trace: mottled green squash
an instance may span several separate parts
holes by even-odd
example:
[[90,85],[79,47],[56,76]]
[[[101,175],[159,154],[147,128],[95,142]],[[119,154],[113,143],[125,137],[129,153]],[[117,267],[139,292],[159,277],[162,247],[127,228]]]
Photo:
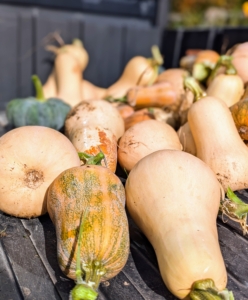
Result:
[[6,111],[7,116],[10,127],[19,127],[29,125],[37,125],[49,127],[54,129],[59,130],[63,127],[66,117],[71,108],[68,104],[61,100],[56,98],[50,98],[46,100],[44,97],[41,83],[39,79],[36,75],[32,75],[32,79],[36,89],[36,97],[31,97],[20,99],[13,99],[7,104]]
[[[93,297],[84,296],[83,298],[72,297],[72,299],[96,299],[98,286],[100,282],[110,279],[119,273],[124,266],[127,260],[129,252],[129,238],[128,223],[125,208],[125,190],[119,178],[111,171],[107,168],[96,165],[83,165],[85,166],[71,168],[61,173],[53,182],[48,189],[47,198],[47,207],[49,215],[54,224],[56,229],[58,262],[61,269],[67,277],[77,280],[77,284],[72,294],[79,288],[80,292],[94,294]],[[78,263],[77,254],[80,259]]]

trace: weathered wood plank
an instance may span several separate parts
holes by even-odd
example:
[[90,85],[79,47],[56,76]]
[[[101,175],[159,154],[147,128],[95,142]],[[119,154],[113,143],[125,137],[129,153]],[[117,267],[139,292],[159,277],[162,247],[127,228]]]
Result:
[[8,258],[4,249],[4,247],[0,239],[0,291],[0,295],[2,299],[22,300],[22,294],[20,290],[19,286],[16,281],[15,276]]
[[0,211],[0,219],[1,229],[6,228],[6,237],[2,238],[2,241],[6,250],[11,263],[11,265],[16,277],[24,298],[26,300],[36,299],[45,300],[49,299],[54,300],[61,300],[54,288],[54,286],[32,243],[29,237],[30,233],[23,227],[20,219],[4,215]]

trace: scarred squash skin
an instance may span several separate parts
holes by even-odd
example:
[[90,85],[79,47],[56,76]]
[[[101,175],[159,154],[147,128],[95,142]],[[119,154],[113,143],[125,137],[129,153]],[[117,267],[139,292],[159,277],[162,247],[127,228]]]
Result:
[[[59,265],[61,269],[67,277],[75,280],[77,246],[78,242],[77,239],[81,217],[82,219],[83,232],[82,235],[82,246],[80,250],[80,255],[83,272],[89,270],[97,269],[102,281],[110,279],[120,272],[127,260],[129,252],[129,240],[128,223],[125,208],[125,193],[123,185],[117,176],[105,167],[92,165],[86,165],[79,167],[71,168],[61,173],[54,181],[49,188],[47,196],[47,206],[48,212],[56,228],[57,244],[57,253]],[[88,280],[95,281],[89,277]]]
[[68,137],[78,152],[84,152],[91,155],[97,155],[101,150],[106,158],[101,162],[101,165],[106,167],[110,169],[113,173],[116,171],[117,161],[117,143],[116,138],[112,131],[106,128],[99,126],[82,126],[71,133]]

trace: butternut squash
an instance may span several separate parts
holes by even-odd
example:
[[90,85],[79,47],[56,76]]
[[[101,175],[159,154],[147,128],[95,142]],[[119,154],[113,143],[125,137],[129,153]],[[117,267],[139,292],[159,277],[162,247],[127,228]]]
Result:
[[37,217],[46,213],[47,211],[45,195],[48,187],[55,178],[63,171],[71,167],[80,166],[80,161],[76,150],[70,141],[61,133],[56,130],[47,127],[39,126],[23,126],[12,130],[3,135],[0,139],[0,187],[1,191],[0,198],[0,210],[6,213],[17,217],[28,218]]
[[82,101],[81,83],[82,77],[82,70],[79,65],[77,59],[67,52],[61,52],[56,56],[55,61],[55,69],[57,81],[57,97],[61,99],[73,107]]
[[177,121],[174,115],[173,111],[169,109],[170,108],[162,110],[164,109],[153,107],[149,107],[151,108],[146,108],[140,109],[136,111],[132,114],[124,119],[125,126],[125,130],[127,130],[132,126],[142,121],[149,120],[157,120],[163,122],[164,122],[170,125],[174,128],[177,124]]
[[192,75],[195,79],[201,82],[206,82],[212,71],[216,65],[218,60],[220,56],[216,51],[207,49],[208,50],[202,50],[197,53],[195,61],[193,66]]
[[245,141],[247,141],[248,139],[248,83],[246,83],[245,86],[245,91],[241,99],[236,103],[231,106],[230,109],[233,119],[239,134],[241,138]]
[[89,101],[82,101],[71,110],[67,116],[65,123],[65,134],[70,138],[73,131],[84,126],[92,126],[90,125],[100,126],[108,129],[112,131],[116,138],[119,139],[125,131],[124,126],[124,121],[117,109],[112,106],[111,104],[104,100],[91,100]]
[[78,152],[84,152],[91,155],[96,155],[101,151],[104,155],[105,159],[100,163],[104,166],[110,169],[113,173],[116,171],[117,161],[117,143],[116,138],[112,131],[106,128],[98,126],[82,126],[75,130],[69,137],[70,140]]
[[244,83],[245,84],[248,80],[247,71],[248,61],[248,57],[247,53],[248,49],[248,42],[244,42],[244,43],[237,44],[232,47],[232,48],[228,50],[226,54],[232,56],[232,62],[237,71],[237,73],[242,79]]
[[233,191],[248,188],[248,151],[247,147],[243,142],[238,133],[230,111],[226,103],[219,99],[208,96],[194,103],[189,110],[188,115],[188,122],[195,142],[197,157],[204,161],[215,173],[219,181],[222,185],[226,192],[229,186]]
[[141,56],[136,56],[129,60],[124,69],[122,74],[118,80],[107,89],[106,94],[106,98],[120,98],[126,95],[127,91],[131,88],[136,85],[140,85],[140,86],[152,84],[156,79],[158,75],[158,66],[163,65],[163,59],[161,55],[157,46],[153,46],[152,51],[153,57],[148,59],[148,58]]
[[228,56],[221,56],[219,60],[216,65],[216,69],[212,72],[217,72],[218,68],[224,65],[225,69],[225,74],[220,74],[213,78],[213,79],[208,86],[206,92],[208,96],[215,97],[220,99],[224,101],[229,107],[238,102],[241,98],[244,92],[244,86],[243,81],[236,71],[232,63],[232,57]]
[[113,102],[112,105],[118,110],[122,117],[124,119],[130,116],[134,113],[134,108],[132,107],[128,104],[123,103],[119,102]]
[[[67,53],[71,55],[74,59],[78,66],[82,73],[84,71],[88,64],[89,58],[88,54],[84,47],[82,42],[78,39],[74,39],[72,44],[66,44],[66,45],[62,43],[60,47],[58,47],[51,45],[46,46],[47,50],[52,52],[56,54],[55,61],[58,55],[62,53]],[[74,97],[78,98],[78,92],[76,88],[74,94],[72,89],[77,86],[73,86],[71,90],[67,91],[66,87],[71,84],[72,84],[76,77],[75,78],[76,69],[77,69],[76,65],[71,63],[69,59],[66,59],[67,55],[62,57],[64,58],[59,60],[57,68],[63,72],[66,76],[64,77],[70,80],[70,74],[75,75],[71,77],[72,81],[69,85],[67,81],[66,86],[64,86],[59,81],[59,86],[63,89],[59,91],[60,96],[69,97],[68,94]],[[62,76],[57,77],[56,64],[53,69],[47,80],[43,86],[43,90],[45,98],[54,97],[58,95],[58,79]],[[74,105],[75,100],[68,101]],[[67,71],[64,71],[64,68],[67,68]],[[67,93],[63,94],[64,90]],[[70,66],[70,65],[72,65],[72,70]],[[80,76],[82,79],[82,74]],[[80,97],[80,101],[82,100]]]
[[177,132],[179,139],[180,143],[181,143],[183,148],[182,150],[193,155],[196,155],[196,148],[193,136],[192,135],[188,122],[187,122],[179,128]]
[[[182,151],[174,150],[160,150],[150,154],[139,161],[130,172],[125,186],[126,194],[127,208],[132,218],[149,240],[154,248],[157,258],[160,272],[164,282],[169,290],[179,299],[204,299],[220,299],[217,293],[218,289],[226,294],[227,274],[218,239],[216,220],[222,195],[219,183],[213,171],[202,161],[196,157]],[[206,291],[202,290],[195,292],[194,288],[198,285],[203,283],[207,286],[215,284],[217,291],[211,290]],[[231,296],[224,299],[233,299]]]
[[[189,72],[183,69],[179,68],[172,68],[166,70],[159,74],[156,81],[157,83],[162,82],[167,82],[171,83],[177,93],[177,105],[175,106],[175,110],[177,111],[182,103],[184,101],[188,101],[184,98],[188,98],[185,96],[184,79],[189,76]],[[190,98],[189,101],[191,101]]]
[[123,135],[120,140],[118,144],[118,161],[120,164],[126,171],[130,172],[137,162],[149,154],[158,150],[165,149],[169,149],[182,150],[182,146],[177,135],[176,131],[169,125],[163,122],[155,120],[145,120],[134,125],[127,130]]
[[106,93],[106,89],[104,88],[99,87],[93,84],[87,80],[83,79],[81,83],[82,95],[82,102],[83,100],[100,99],[104,99]]
[[150,86],[136,86],[129,89],[126,96],[127,100],[127,103],[133,106],[137,109],[148,107],[170,107],[176,104],[177,100],[177,93],[171,83],[164,81],[165,82],[156,83]]
[[[124,188],[119,178],[108,169],[102,166],[88,165],[78,167],[70,168],[61,173],[52,183],[49,188],[47,194],[47,207],[49,215],[55,226],[57,241],[57,254],[59,266],[66,276],[77,281],[77,286],[72,290],[73,299],[79,299],[92,300],[97,298],[97,290],[100,283],[113,277],[121,271],[127,260],[129,252],[129,238],[128,223],[125,208],[125,193]],[[75,298],[78,291],[89,296]],[[77,252],[80,260],[77,263]],[[81,238],[77,238],[81,230]]]

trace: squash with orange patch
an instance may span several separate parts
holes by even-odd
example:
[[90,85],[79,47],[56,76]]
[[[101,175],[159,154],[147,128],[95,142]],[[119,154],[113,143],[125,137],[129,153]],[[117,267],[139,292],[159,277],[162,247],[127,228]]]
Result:
[[[97,295],[97,289],[100,282],[110,279],[119,273],[124,266],[127,260],[129,252],[129,238],[128,223],[125,208],[125,193],[123,185],[117,176],[107,168],[101,166],[91,165],[87,165],[79,167],[71,168],[61,173],[54,181],[49,188],[47,195],[47,206],[49,215],[56,228],[57,244],[57,253],[59,265],[66,276],[72,279],[78,279],[78,267],[84,276],[80,287],[84,290],[92,292],[96,297],[78,299],[96,299]],[[82,232],[80,240],[78,237],[80,227]],[[77,256],[81,257],[77,263]],[[84,241],[79,244],[79,240]]]
[[117,143],[116,138],[112,131],[108,129],[101,126],[81,126],[71,133],[68,137],[78,152],[84,152],[91,155],[97,155],[100,151],[104,154],[105,158],[101,163],[103,167],[104,166],[108,168],[113,172],[117,171],[116,170],[117,162]]

